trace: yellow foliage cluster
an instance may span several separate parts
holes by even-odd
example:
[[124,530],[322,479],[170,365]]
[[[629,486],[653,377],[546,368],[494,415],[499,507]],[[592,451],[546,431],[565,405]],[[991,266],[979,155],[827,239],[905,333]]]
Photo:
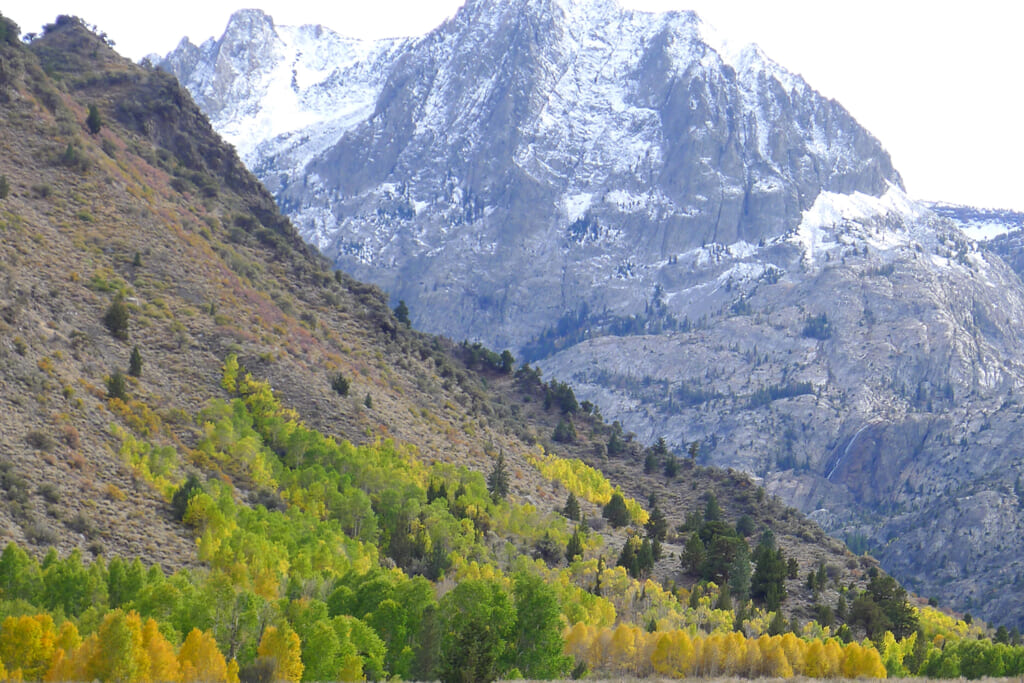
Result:
[[712,677],[725,676],[758,677],[791,677],[796,675],[817,678],[844,677],[886,678],[886,671],[879,653],[873,646],[854,643],[844,645],[836,639],[820,640],[804,640],[791,633],[779,636],[762,635],[758,638],[749,638],[738,632],[723,632],[700,636],[681,630],[649,633],[636,626],[621,624],[614,628],[598,628],[579,623],[566,631],[566,653],[585,663],[591,671],[620,676]]
[[131,429],[137,434],[144,437],[151,437],[160,433],[163,429],[163,422],[159,415],[143,402],[136,400],[127,401],[117,398],[111,398],[107,403],[112,412],[120,416]]
[[937,637],[940,641],[955,639],[976,639],[985,636],[985,628],[977,623],[969,624],[963,620],[952,616],[930,607],[915,608],[921,632],[931,641],[935,642]]
[[[83,640],[72,622],[65,620],[57,630],[50,615],[7,617],[0,626],[0,678],[16,680],[43,680],[49,682],[96,680],[146,683],[153,681],[188,683],[202,681],[238,683],[236,662],[226,662],[211,634],[194,629],[188,636],[177,653],[153,619],[142,620],[137,612],[117,609],[107,613],[96,631]],[[301,669],[297,678],[282,676],[279,680],[299,681]]]
[[[547,479],[560,482],[564,487],[575,495],[598,505],[604,506],[611,500],[612,494],[617,491],[601,472],[577,459],[567,459],[545,452],[538,446],[538,452],[525,454],[528,461]],[[636,500],[623,496],[633,522],[639,524],[645,524],[649,518],[648,514]]]
[[304,666],[301,660],[301,645],[299,637],[295,632],[289,629],[279,629],[271,625],[265,630],[258,648],[258,655],[262,658],[266,658],[275,662],[274,681],[300,681],[304,670]]
[[[118,453],[125,463],[129,465],[138,476],[162,494],[168,501],[177,487],[177,471],[178,457],[176,449],[171,446],[155,446],[149,442],[138,439],[119,426],[113,425],[111,429],[114,435],[122,441]],[[117,399],[111,399],[112,403],[120,401]]]

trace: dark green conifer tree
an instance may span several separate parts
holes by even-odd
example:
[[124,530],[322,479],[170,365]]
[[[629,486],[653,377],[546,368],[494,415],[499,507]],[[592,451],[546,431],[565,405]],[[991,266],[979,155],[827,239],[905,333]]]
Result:
[[509,476],[505,466],[504,454],[499,454],[496,462],[487,479],[487,484],[488,490],[495,502],[507,496],[509,492]]
[[86,122],[89,132],[94,135],[98,134],[102,127],[102,119],[99,111],[95,104],[90,104],[88,107],[88,113]]
[[620,493],[615,492],[609,501],[604,507],[602,513],[603,515],[613,527],[617,528],[625,526],[629,523],[629,512],[623,497]]
[[567,561],[571,563],[575,558],[582,558],[583,554],[583,545],[581,537],[578,530],[575,530],[569,541],[568,541],[565,554]]
[[134,346],[130,356],[128,374],[133,377],[140,377],[141,375],[143,361],[138,346]]
[[566,502],[563,508],[563,512],[564,516],[573,521],[579,521],[581,512],[578,501],[574,494],[570,492],[567,497]]

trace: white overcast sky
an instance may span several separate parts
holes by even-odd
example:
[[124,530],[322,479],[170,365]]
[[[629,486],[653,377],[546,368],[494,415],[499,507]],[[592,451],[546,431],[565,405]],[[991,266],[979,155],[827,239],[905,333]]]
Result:
[[[817,90],[841,103],[887,147],[912,197],[1024,210],[1024,48],[1024,3],[1017,0],[975,0],[967,3],[938,0],[619,0],[625,6],[646,10],[693,9],[729,40],[758,43],[771,58],[802,76]],[[464,0],[336,0],[332,2],[293,0],[179,0],[172,2],[132,2],[101,0],[0,0],[0,13],[17,21],[23,32],[36,31],[60,14],[74,14],[106,31],[123,55],[137,59],[149,53],[167,53],[187,34],[195,44],[221,34],[232,11],[242,7],[260,7],[281,24],[319,23],[346,35],[368,37],[423,34],[453,14]]]

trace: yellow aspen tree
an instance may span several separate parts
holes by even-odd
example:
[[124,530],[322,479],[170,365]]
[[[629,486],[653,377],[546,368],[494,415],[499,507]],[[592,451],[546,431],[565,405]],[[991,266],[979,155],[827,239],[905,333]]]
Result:
[[787,632],[781,636],[781,644],[794,675],[803,675],[804,669],[804,643],[793,632]]
[[54,644],[54,652],[42,680],[49,681],[80,680],[85,676],[84,666],[76,673],[72,664],[74,655],[83,642],[74,623],[70,621],[64,621],[61,625],[56,636]]
[[724,650],[723,669],[725,673],[731,676],[737,676],[742,675],[746,668],[746,654],[748,645],[748,641],[742,633],[734,631],[724,635]]
[[706,663],[704,654],[705,646],[705,641],[703,637],[695,636],[692,640],[693,650],[693,663],[691,669],[693,675],[698,676],[706,676]]
[[184,641],[178,653],[178,662],[180,669],[180,679],[183,683],[222,682],[227,680],[227,664],[223,655],[217,647],[215,639],[210,632],[201,631],[197,628],[193,628]]
[[695,672],[697,655],[695,641],[686,631],[679,630],[675,639],[679,652],[680,670],[684,672],[684,675],[689,676]]
[[19,673],[24,679],[39,680],[45,673],[53,659],[55,637],[54,626],[51,616],[44,614],[32,616],[7,617],[0,626],[0,658],[13,678]]
[[726,656],[723,640],[720,634],[713,633],[703,637],[702,664],[702,674],[706,676],[715,677],[721,675],[724,670],[724,660]]
[[688,634],[681,630],[675,630],[659,637],[658,644],[652,657],[652,662],[655,666],[655,670],[666,675],[674,677],[685,677],[691,673],[694,666],[694,645]]
[[81,644],[82,639],[76,626],[72,621],[64,621],[58,630],[54,644],[55,649],[61,649],[67,652],[73,652]]
[[232,658],[227,664],[226,683],[239,683],[239,665],[236,659]]
[[857,676],[861,666],[861,653],[862,649],[859,643],[853,642],[847,644],[843,649],[843,657],[841,665],[841,673],[844,678],[853,678]]
[[615,630],[606,627],[598,630],[591,642],[588,654],[588,659],[589,665],[592,670],[600,669],[607,670],[612,666],[612,638]]
[[565,643],[564,652],[578,661],[588,662],[587,655],[593,636],[595,629],[582,622],[578,622],[566,631],[564,632],[563,636]]
[[641,629],[637,628],[637,645],[635,657],[635,674],[640,677],[647,677],[653,672],[652,659],[653,653],[656,647],[658,640],[656,632],[649,633]]
[[149,670],[149,657],[142,645],[142,629],[141,620],[137,612],[132,611],[126,614],[118,608],[106,614],[97,632],[96,648],[88,662],[87,669],[90,677],[106,681],[117,681],[127,683],[146,680]]
[[180,666],[177,657],[171,644],[159,630],[157,622],[152,619],[148,619],[143,626],[142,633],[143,646],[149,656],[149,672],[145,680],[159,682],[178,681],[180,676]]
[[820,640],[813,640],[808,644],[804,660],[804,675],[814,678],[822,678],[826,676],[828,667],[825,646]]
[[862,675],[871,678],[875,678],[882,679],[887,678],[887,673],[880,655],[874,647],[869,646],[864,648],[863,662],[864,668]]
[[873,647],[862,645],[853,641],[844,648],[844,658],[841,670],[844,677],[850,678],[859,677],[886,678],[887,674],[879,654]]
[[275,664],[274,678],[278,681],[290,681],[294,683],[298,683],[301,679],[304,668],[301,659],[301,643],[297,634],[289,628],[285,627],[281,629],[271,626],[265,629],[257,651],[259,656],[274,660]]
[[633,664],[636,651],[635,634],[632,628],[623,622],[613,631],[610,647],[610,665],[616,670],[623,673],[633,673]]
[[747,678],[753,678],[759,676],[762,669],[762,662],[761,651],[758,645],[758,641],[751,638],[745,638],[746,643],[742,669],[737,674]]
[[843,653],[842,646],[836,638],[831,638],[824,644],[825,654],[825,661],[826,667],[822,677],[833,678],[840,676]]
[[674,662],[672,640],[670,633],[664,633],[659,636],[657,643],[651,658],[651,663],[655,673],[663,676],[676,677],[680,676]]
[[48,683],[57,683],[65,681],[82,680],[81,676],[76,677],[73,668],[72,657],[63,649],[56,649],[49,668],[42,680]]
[[45,678],[47,682],[91,680],[96,677],[92,673],[90,668],[94,659],[99,657],[98,635],[94,633],[80,643],[78,647],[69,650],[57,649]]
[[777,636],[761,636],[757,642],[762,654],[762,676],[788,678],[793,676],[793,670],[786,656],[781,637]]

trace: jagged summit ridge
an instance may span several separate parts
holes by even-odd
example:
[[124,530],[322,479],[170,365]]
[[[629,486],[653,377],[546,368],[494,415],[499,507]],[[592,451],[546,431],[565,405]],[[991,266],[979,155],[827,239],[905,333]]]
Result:
[[[317,44],[324,61],[308,85],[290,65],[307,63],[312,50],[299,39],[313,30],[277,27],[263,15],[240,21],[218,41],[208,42],[193,68],[191,50],[179,48],[163,64],[177,74],[298,225],[304,237],[345,268],[411,303],[413,312],[432,309],[431,320],[416,318],[418,324],[456,336],[481,337],[493,345],[517,347],[580,303],[630,313],[642,306],[672,256],[708,243],[760,242],[795,228],[820,191],[880,195],[901,181],[883,148],[840,107],[750,47],[732,51],[692,12],[657,14],[624,10],[610,0],[495,2],[469,2],[451,19],[422,39],[362,43],[320,29]],[[490,273],[485,283],[459,273]],[[595,283],[614,283],[613,293]]]
[[255,147],[282,138],[286,141],[298,131],[307,139],[311,129],[323,129],[334,136],[372,113],[373,103],[382,85],[382,62],[405,41],[397,39],[371,41],[343,37],[320,25],[279,26],[262,10],[239,10],[232,15],[222,37],[212,38],[197,47],[186,38],[160,65],[175,74],[212,120],[220,133],[239,150],[240,155],[252,167],[258,159]]

